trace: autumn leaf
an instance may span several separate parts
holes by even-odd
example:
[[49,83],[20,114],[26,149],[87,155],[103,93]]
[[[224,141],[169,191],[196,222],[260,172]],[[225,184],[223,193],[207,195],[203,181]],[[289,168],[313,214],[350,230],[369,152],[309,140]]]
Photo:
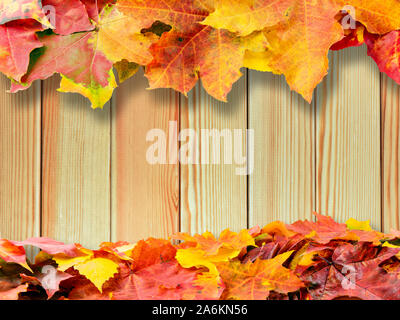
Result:
[[129,62],[128,60],[124,59],[120,61],[115,63],[114,62],[114,67],[117,72],[118,76],[119,83],[123,83],[137,73],[140,67],[137,63]]
[[[42,54],[38,54],[28,73],[17,83],[12,84],[11,92],[15,92],[29,87],[33,81],[46,79],[56,73],[60,73],[62,77],[59,92],[75,92],[87,97],[92,103],[92,108],[101,108],[111,97],[113,92],[117,85],[113,71],[113,64],[124,59],[140,64],[146,64],[153,60],[148,48],[158,37],[152,33],[144,35],[131,28],[132,19],[123,15],[112,7],[105,7],[100,14],[95,30],[91,31],[66,35],[46,34],[41,35],[40,40],[45,49]],[[62,59],[59,57],[69,57]],[[122,28],[125,32],[121,33]]]
[[220,272],[221,277],[226,285],[226,289],[224,292],[223,299],[252,300],[265,300],[269,295],[270,291],[274,290],[281,293],[286,293],[296,291],[301,288],[303,284],[292,271],[281,265],[291,256],[292,252],[287,252],[272,259],[266,260],[257,260],[253,263],[241,263],[240,261],[228,262],[218,264],[218,268]]
[[221,277],[209,272],[203,272],[197,274],[197,278],[193,282],[197,289],[195,297],[191,297],[192,301],[193,299],[212,300],[216,300],[221,299],[221,296],[226,287],[221,278]]
[[342,39],[333,45],[331,46],[330,50],[336,51],[351,47],[357,47],[362,45],[365,43],[364,38],[365,27],[362,24],[358,23],[357,24],[355,29],[345,29],[344,31],[344,35],[343,39]]
[[354,14],[353,18],[364,25],[369,32],[377,34],[384,34],[400,28],[400,2],[396,0],[374,1],[364,0],[335,0],[343,9],[346,6],[350,6],[354,8],[354,10],[349,10],[350,15]]
[[138,31],[151,27],[155,21],[160,21],[166,24],[173,26],[178,32],[182,32],[188,29],[191,29],[193,25],[203,20],[208,16],[210,12],[214,10],[213,4],[214,0],[166,0],[162,1],[156,0],[149,0],[145,1],[141,0],[119,0],[116,5],[119,10],[126,15],[130,16],[135,19],[132,26]]
[[[400,285],[400,280],[397,275],[388,273],[373,263],[366,262],[364,265],[357,265],[354,271],[355,275],[354,280],[346,278],[346,274],[344,275],[336,269],[332,268],[329,275],[329,280],[326,285],[323,299],[333,299],[342,296],[356,297],[363,300],[396,300],[400,299],[399,293]],[[345,287],[342,283],[346,283]],[[362,275],[361,277],[356,275]]]
[[63,272],[74,266],[87,261],[91,260],[94,256],[94,251],[81,247],[78,248],[79,254],[71,256],[66,255],[61,253],[52,255],[51,258],[56,262],[58,266],[58,270],[63,271]]
[[292,224],[287,226],[290,231],[296,232],[308,238],[313,239],[323,244],[329,243],[332,239],[353,240],[359,240],[359,238],[354,232],[350,232],[347,228],[346,224],[341,224],[334,221],[331,217],[315,214],[317,218],[317,222],[303,221],[298,221]]
[[171,31],[163,33],[159,41],[155,42],[149,49],[154,58],[146,67],[146,73],[151,89],[162,88],[172,88],[186,94],[193,88],[200,78],[204,87],[208,93],[219,100],[226,101],[226,97],[232,86],[242,75],[240,69],[243,65],[243,59],[247,43],[226,30],[218,30],[198,23],[205,19],[213,9],[211,2],[201,1],[152,1],[121,0],[117,2],[116,7],[124,14],[136,18],[129,26],[138,31],[145,28],[150,28],[156,20],[160,21],[173,27]]
[[5,291],[0,291],[0,300],[18,300],[19,296],[19,293],[28,291],[27,290],[28,284],[22,284],[18,286]]
[[221,234],[220,238],[217,240],[211,233],[207,232],[202,235],[196,235],[192,237],[186,234],[179,234],[174,238],[187,241],[189,247],[180,249],[178,249],[176,256],[177,261],[185,268],[198,267],[206,267],[213,275],[218,275],[218,270],[215,263],[227,261],[238,256],[242,249],[248,246],[254,245],[254,241],[246,229],[239,233],[235,233],[225,229]]
[[378,66],[380,71],[385,73],[395,81],[400,84],[400,31],[393,31],[385,35],[380,36],[367,33],[365,36],[365,41],[367,45],[368,49],[368,55],[376,62]]
[[73,275],[55,270],[52,266],[44,266],[42,269],[42,273],[40,273],[36,276],[29,276],[21,273],[21,277],[24,283],[29,283],[42,286],[45,290],[47,294],[47,298],[50,299],[54,296],[54,294],[60,290],[60,283],[64,281],[73,277]]
[[[110,7],[103,11],[100,17],[99,28],[99,36],[98,41],[100,48],[105,54],[109,60],[115,63],[125,59],[127,61],[136,63],[140,65],[146,65],[150,63],[153,58],[149,50],[150,46],[159,39],[157,35],[151,33],[143,34],[134,27],[135,22],[133,18],[125,15],[113,7]],[[124,33],[120,31],[124,29]]]
[[290,237],[294,235],[295,233],[287,229],[286,225],[282,222],[280,221],[276,221],[269,224],[262,228],[261,233],[266,233],[272,236],[277,236]]
[[[219,65],[223,56],[215,56],[215,51],[208,57],[209,52],[201,51],[207,44],[208,39],[212,36],[216,38],[222,39],[222,46],[235,52],[239,47],[230,46],[233,36],[229,38],[228,32],[218,32],[208,27],[199,26],[190,33],[181,33],[174,31],[165,34],[161,37],[160,41],[151,47],[151,51],[155,59],[146,67],[146,76],[149,80],[150,88],[159,88],[163,87],[172,88],[186,94],[192,89],[200,78],[199,73],[201,72],[200,63],[206,59],[210,62],[216,62],[215,68],[224,67]],[[240,69],[241,63],[240,59],[236,63],[236,71],[233,75],[233,80],[220,81],[218,90],[218,94],[223,100],[224,91],[228,91],[231,89],[222,87],[234,82],[241,77]],[[216,52],[221,53],[221,47],[217,47]],[[215,85],[212,79],[208,85]]]
[[27,19],[34,19],[48,27],[52,27],[46,17],[42,9],[41,0],[2,0],[0,4],[0,24],[4,24],[11,21]]
[[85,5],[89,18],[95,22],[99,22],[99,16],[103,9],[109,5],[114,5],[116,1],[117,0],[79,0]]
[[139,241],[135,246],[129,256],[133,259],[134,263],[134,270],[138,271],[152,265],[157,264],[173,261],[175,258],[177,250],[171,243],[170,241],[161,239],[150,238],[148,239]]
[[200,78],[205,89],[211,96],[226,102],[227,96],[233,85],[242,75],[240,69],[243,65],[243,59],[246,49],[245,42],[238,38],[233,34],[224,30],[217,30],[207,26],[198,25],[191,30],[184,33],[173,30],[162,35],[161,39],[150,47],[150,51],[154,57],[154,60],[146,66],[146,76],[149,80],[150,88],[172,88],[186,95],[196,84]]
[[[381,250],[369,243],[358,243],[357,245],[345,244],[336,248],[333,253],[330,259],[332,263],[326,262],[327,258],[316,268],[311,268],[302,275],[301,278],[311,283],[312,289],[310,291],[314,299],[333,299],[337,297],[344,296],[357,297],[361,299],[379,299],[392,294],[392,290],[387,287],[386,281],[390,282],[394,280],[394,275],[387,276],[382,268],[378,267],[381,263],[395,256],[400,249],[385,248]],[[395,287],[397,282],[394,282]]]
[[271,27],[286,20],[294,1],[292,0],[221,0],[216,2],[215,9],[202,23],[217,29],[225,29],[243,36],[249,35],[255,31],[261,31],[267,27]]
[[94,25],[90,22],[87,10],[83,3],[79,0],[42,0],[42,4],[46,9],[46,7],[51,8],[50,15],[51,13],[55,22],[54,28],[54,32],[60,35],[69,35],[73,33],[94,30]]
[[51,255],[59,254],[63,254],[72,257],[78,256],[79,252],[77,246],[74,244],[65,244],[62,242],[57,241],[44,237],[34,237],[23,241],[13,241],[14,244],[18,246],[31,245],[41,249],[42,250]]
[[[53,35],[43,35],[40,40],[45,45],[45,50],[43,54],[38,57],[34,65],[28,74],[22,78],[22,85],[13,85],[12,92],[27,88],[35,80],[48,78],[57,72],[61,74],[65,77],[73,80],[76,84],[80,84],[89,90],[91,94],[95,95],[99,87],[107,87],[116,82],[112,73],[112,64],[101,51],[98,50],[97,43],[97,33],[93,32],[87,33],[77,33],[67,36]],[[69,59],[59,60],[60,55],[65,55]],[[98,106],[94,100],[94,107]]]
[[31,269],[28,265],[26,261],[26,259],[25,250],[23,246],[19,246],[8,240],[4,239],[0,239],[0,258],[9,263],[16,263],[27,269],[31,271]]
[[19,21],[10,22],[4,25],[0,25],[0,71],[8,77],[12,78],[18,81],[27,73],[30,59],[30,54],[34,49],[42,47],[43,45],[37,38],[36,32],[42,30],[41,25],[35,22],[27,20]]
[[369,220],[365,221],[359,221],[355,219],[352,218],[348,220],[347,219],[346,224],[348,229],[351,230],[371,231],[372,231],[372,229],[370,225],[370,221]]
[[[381,70],[399,82],[397,57],[396,34],[400,28],[400,5],[399,1],[333,0],[304,1],[290,0],[148,0],[3,0],[0,6],[0,71],[12,80],[11,92],[27,89],[33,81],[46,79],[57,72],[62,76],[59,91],[79,93],[91,100],[93,108],[100,108],[109,101],[117,85],[113,69],[117,71],[121,83],[133,76],[140,66],[144,66],[150,89],[163,88],[172,88],[186,95],[200,79],[206,91],[217,100],[226,101],[234,83],[242,76],[241,67],[284,75],[290,87],[311,103],[314,88],[319,84],[328,72],[328,49],[338,50],[363,44],[366,36],[369,53],[378,64]],[[45,30],[37,40],[36,33],[43,29],[32,29],[28,25],[35,23]],[[348,28],[346,24],[349,20],[357,26]]]
[[303,237],[299,235],[296,235],[289,238],[285,237],[280,237],[273,240],[270,240],[259,247],[251,248],[243,258],[242,261],[245,262],[250,261],[254,261],[257,259],[271,259],[281,254],[285,253],[289,251],[294,251],[298,252],[303,247],[307,244],[307,240]]
[[67,290],[68,294],[68,300],[111,300],[110,294],[105,292],[100,292],[96,286],[86,278],[82,276],[76,276],[63,282],[62,286],[64,290]]
[[[172,237],[183,242],[175,243],[168,240],[150,238],[136,243],[120,242],[103,242],[97,250],[87,249],[78,244],[69,245],[46,238],[34,238],[23,241],[0,240],[0,299],[57,299],[80,300],[143,299],[178,299],[182,300],[221,299],[315,300],[338,299],[399,299],[400,277],[400,249],[398,231],[385,234],[372,230],[368,222],[351,219],[346,224],[338,223],[328,216],[316,214],[317,221],[298,221],[288,226],[276,220],[263,228],[255,227],[238,233],[226,230],[217,238],[209,232],[193,235],[182,233]],[[33,245],[42,249],[31,264],[27,264],[23,245]]]
[[104,87],[100,84],[92,81],[90,85],[86,85],[81,83],[77,83],[73,80],[63,75],[61,80],[60,87],[57,91],[67,93],[78,93],[84,96],[90,100],[92,104],[92,109],[101,108],[111,99],[114,90],[117,86],[117,84],[112,70],[109,70],[108,77],[108,84]]
[[102,287],[105,282],[111,278],[117,273],[118,269],[118,264],[109,259],[101,258],[93,258],[93,259],[74,265],[74,269],[76,269],[80,274],[84,276],[94,284],[101,293],[102,291]]
[[254,52],[248,51],[244,59],[244,65],[249,68],[261,71],[268,71],[277,74],[284,74],[291,89],[299,93],[309,102],[311,102],[314,88],[318,85],[327,74],[329,64],[327,55],[331,46],[343,38],[343,29],[337,21],[335,17],[338,11],[338,5],[332,0],[324,0],[316,2],[296,1],[291,10],[290,18],[287,22],[283,22],[269,28],[264,31],[269,44],[264,52]]
[[100,252],[103,251],[114,254],[118,259],[130,261],[133,259],[130,257],[130,253],[131,255],[133,249],[135,248],[136,244],[132,244],[125,241],[114,242],[116,243],[108,242],[103,242],[100,246]]
[[122,282],[120,288],[113,292],[112,299],[119,300],[173,300],[202,299],[201,293],[201,287],[196,282],[197,276],[197,272],[185,269],[175,262],[167,262],[165,263],[155,264],[141,270],[131,275]]

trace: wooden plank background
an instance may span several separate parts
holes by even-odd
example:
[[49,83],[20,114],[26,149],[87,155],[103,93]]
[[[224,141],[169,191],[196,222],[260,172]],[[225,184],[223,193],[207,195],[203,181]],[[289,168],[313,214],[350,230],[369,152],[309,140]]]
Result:
[[[248,70],[229,96],[229,103],[221,103],[209,97],[199,84],[186,98],[170,90],[147,91],[147,81],[141,73],[120,86],[108,105],[102,110],[91,110],[86,100],[74,94],[56,93],[58,79],[54,78],[35,85],[27,91],[14,95],[6,93],[9,83],[4,77],[0,82],[0,236],[16,240],[42,235],[68,242],[79,242],[89,247],[96,247],[101,241],[136,240],[149,237],[167,237],[176,231],[201,232],[208,230],[217,233],[228,227],[234,230],[268,223],[275,220],[290,222],[300,219],[312,219],[312,211],[330,215],[342,222],[352,217],[362,220],[370,220],[374,228],[388,231],[392,228],[400,228],[399,187],[400,87],[378,71],[376,65],[367,57],[365,46],[330,54],[330,73],[316,91],[311,106],[289,89],[283,77]],[[170,126],[176,126],[177,130],[192,129],[199,133],[201,129],[254,129],[254,171],[249,177],[235,174],[236,164],[161,164],[151,165],[146,160],[146,150],[153,143],[145,140],[150,129],[163,129],[167,134],[168,146],[180,145],[177,133],[169,133]],[[244,134],[242,151],[246,152],[249,142]],[[204,145],[206,141],[200,140],[198,145]]]

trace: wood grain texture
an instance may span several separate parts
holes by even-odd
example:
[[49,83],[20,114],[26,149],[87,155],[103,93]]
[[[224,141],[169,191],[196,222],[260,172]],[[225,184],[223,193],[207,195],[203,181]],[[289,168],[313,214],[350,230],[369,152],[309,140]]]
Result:
[[314,104],[310,105],[301,97],[289,89],[284,78],[270,73],[251,71],[249,75],[249,128],[254,129],[255,141],[254,173],[249,176],[249,218],[250,226],[258,225],[262,226],[275,220],[279,220],[289,223],[299,219],[311,218],[315,205],[314,188],[315,175],[314,164],[314,147],[315,143],[314,132]]
[[[244,167],[233,162],[227,165],[222,156],[229,154],[224,152],[225,144],[221,138],[221,153],[220,164],[181,164],[181,231],[193,233],[201,233],[207,230],[216,234],[227,228],[236,231],[247,227],[247,176],[236,174],[236,168]],[[234,135],[233,130],[238,129],[243,133],[242,140],[238,148],[244,155],[246,151],[247,107],[247,98],[246,79],[244,76],[234,87],[228,98],[229,103],[223,103],[212,99],[198,84],[191,92],[188,98],[182,98],[181,109],[181,130],[192,128],[199,138],[197,152],[199,162],[202,157],[202,147],[206,142],[201,136],[201,129],[214,129],[221,130],[228,129]],[[211,161],[213,153],[209,149]],[[181,141],[181,146],[187,141]]]
[[40,83],[34,84],[30,89],[14,95],[5,92],[9,89],[10,81],[5,77],[1,75],[0,84],[0,200],[0,237],[16,240],[23,240],[29,237],[40,235],[40,143],[41,137],[40,124],[41,120],[40,97]]
[[352,217],[359,220],[370,220],[373,227],[379,230],[381,226],[380,144],[380,94],[379,73],[377,67],[367,55],[365,46],[330,54],[330,73],[325,80],[319,87],[317,93],[316,125],[317,149],[316,159],[317,175],[316,189],[317,201],[317,209],[319,213],[332,215],[336,220],[343,222]]
[[399,199],[400,197],[399,188],[399,168],[400,164],[399,160],[400,128],[400,86],[386,75],[382,75],[381,108],[381,123],[382,135],[381,137],[382,155],[382,224],[384,232],[390,232],[391,229],[400,230],[400,225],[399,221],[400,217]]
[[91,110],[89,101],[78,95],[57,93],[59,78],[55,77],[45,81],[43,85],[42,159],[42,225],[43,235],[67,242],[79,242],[90,248],[96,248],[101,242],[110,240],[110,107],[106,106],[103,110]]
[[173,141],[177,144],[176,134],[169,135],[169,123],[175,121],[176,127],[179,128],[179,94],[171,90],[163,89],[151,91],[147,90],[148,84],[146,79],[141,72],[120,86],[113,102],[112,141],[112,236],[113,240],[137,241],[144,238],[153,237],[167,237],[179,230],[179,164],[176,162],[172,164],[150,164],[146,158],[147,149],[154,143],[146,140],[147,134],[150,130],[159,129],[165,132],[167,141]]

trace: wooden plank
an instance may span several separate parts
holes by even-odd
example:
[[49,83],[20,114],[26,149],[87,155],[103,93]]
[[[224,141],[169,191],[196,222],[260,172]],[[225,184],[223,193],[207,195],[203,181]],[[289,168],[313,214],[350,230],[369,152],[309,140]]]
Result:
[[380,171],[380,96],[379,73],[376,65],[366,54],[365,46],[357,48],[353,48],[330,54],[331,65],[330,73],[317,92],[317,186],[317,208],[319,213],[332,215],[338,221],[344,222],[351,217],[361,220],[370,220],[373,227],[377,229],[381,229],[381,194]]
[[179,230],[179,164],[176,162],[172,164],[152,164],[147,161],[146,155],[153,142],[146,140],[147,134],[154,129],[162,129],[166,136],[166,141],[176,141],[172,144],[177,144],[176,134],[169,134],[169,126],[172,121],[179,129],[179,94],[171,90],[163,89],[151,91],[146,90],[148,83],[142,72],[121,85],[117,92],[113,101],[112,144],[112,222],[112,236],[113,240],[137,241],[144,238],[153,237],[167,237]]
[[279,220],[289,223],[302,219],[309,219],[312,215],[315,203],[314,190],[315,171],[314,166],[314,104],[310,105],[301,97],[290,90],[285,82],[284,77],[266,73],[250,71],[249,76],[249,127],[254,129],[255,141],[255,151],[254,172],[249,179],[249,186],[250,206],[249,215],[250,226],[258,225],[262,226],[275,220]]
[[23,240],[29,237],[40,235],[40,149],[41,131],[40,126],[41,118],[40,83],[35,83],[29,90],[14,94],[6,93],[10,85],[10,81],[1,75],[0,84],[0,156],[1,160],[0,171],[0,237],[16,240]]
[[399,148],[400,140],[399,136],[400,132],[400,114],[399,110],[400,106],[400,86],[386,75],[382,74],[381,109],[381,120],[382,138],[381,142],[382,148],[382,225],[384,232],[390,232],[391,229],[400,230],[400,225],[399,221],[400,217],[399,200],[400,196],[399,189]]
[[[193,89],[188,98],[182,98],[181,109],[181,130],[192,129],[198,138],[198,148],[196,147],[199,164],[194,161],[190,164],[181,163],[181,227],[182,231],[193,233],[201,233],[207,230],[216,234],[227,228],[236,231],[247,227],[247,175],[237,175],[236,169],[240,169],[244,165],[237,165],[235,161],[230,164],[222,157],[229,154],[225,150],[225,140],[221,139],[220,149],[221,153],[220,164],[202,164],[202,149],[208,140],[212,149],[212,140],[201,136],[201,129],[217,129],[221,134],[223,129],[228,129],[233,137],[234,129],[242,131],[242,138],[237,151],[244,155],[246,151],[247,107],[246,77],[242,78],[234,87],[228,97],[229,103],[219,102],[209,96],[199,84]],[[186,139],[181,142],[181,147],[190,141]],[[212,163],[212,152],[209,148],[210,163]]]
[[106,106],[103,110],[91,110],[89,101],[76,94],[63,94],[56,91],[59,85],[59,78],[55,77],[43,83],[43,94],[42,147],[43,159],[42,170],[43,174],[42,183],[42,225],[43,235],[67,242],[78,242],[91,248],[96,248],[101,242],[110,240],[110,107]]

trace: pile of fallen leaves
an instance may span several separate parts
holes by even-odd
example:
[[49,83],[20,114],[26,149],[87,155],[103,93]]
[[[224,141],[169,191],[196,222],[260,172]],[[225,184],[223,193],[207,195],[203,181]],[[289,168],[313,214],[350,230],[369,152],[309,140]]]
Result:
[[[400,299],[400,232],[385,234],[372,230],[368,222],[361,222],[351,219],[345,224],[336,223],[332,218],[316,214],[318,222],[300,221],[287,225],[278,221],[261,228],[257,227],[237,233],[225,229],[217,240],[211,233],[192,236],[180,233],[168,240],[150,239],[133,244],[124,242],[102,243],[99,250],[89,250],[78,244],[68,245],[46,238],[35,238],[20,242],[0,239],[0,299],[69,299],[73,300],[90,299],[132,300],[169,299],[242,299],[299,300],[353,298],[360,299]],[[27,261],[24,248],[29,244],[41,249],[33,263]]]
[[0,0],[0,71],[12,80],[11,93],[28,88],[36,80],[45,79],[56,73],[62,74],[59,91],[80,93],[90,99],[94,108],[101,107],[110,99],[117,84],[114,69],[118,72],[119,84],[134,75],[140,66],[144,66],[150,88],[172,88],[185,94],[191,90],[200,78],[206,91],[215,98],[225,101],[232,86],[242,75],[240,68],[245,67],[256,70],[284,74],[290,87],[310,102],[315,88],[328,72],[328,52],[367,43],[369,54],[377,63],[381,71],[385,72],[396,81],[400,83],[400,0],[315,0],[311,1],[295,0],[56,0]]

